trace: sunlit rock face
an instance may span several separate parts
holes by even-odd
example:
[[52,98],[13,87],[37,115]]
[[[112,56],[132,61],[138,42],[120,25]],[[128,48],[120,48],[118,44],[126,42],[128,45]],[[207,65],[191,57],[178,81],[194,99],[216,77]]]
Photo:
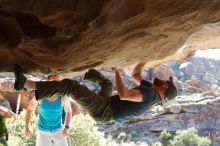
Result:
[[14,63],[18,63],[22,65],[26,71],[35,71],[49,72],[53,70],[66,73],[67,72],[78,71],[93,67],[101,67],[122,66],[131,65],[141,60],[149,61],[148,66],[155,66],[169,60],[180,60],[193,54],[195,49],[203,49],[220,47],[220,34],[219,29],[220,25],[219,21],[220,15],[220,1],[201,0],[168,0],[170,1],[140,0],[136,1],[132,0],[55,0],[40,0],[36,1],[24,0],[4,0],[0,2],[0,15],[0,71],[12,71],[12,67]]

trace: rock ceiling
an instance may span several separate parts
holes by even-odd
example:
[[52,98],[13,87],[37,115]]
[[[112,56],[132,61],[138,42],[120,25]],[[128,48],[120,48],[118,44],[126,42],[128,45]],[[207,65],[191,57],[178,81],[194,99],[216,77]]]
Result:
[[220,47],[220,0],[157,0],[79,0],[2,0],[0,3],[0,72],[8,72],[12,71],[13,64],[18,63],[22,65],[26,72],[35,71],[45,72],[56,71],[66,73],[78,71],[94,67],[101,67],[124,66],[131,65],[139,61],[147,61],[149,66],[156,66],[164,62],[183,59],[194,54],[195,50],[200,49],[216,48]]

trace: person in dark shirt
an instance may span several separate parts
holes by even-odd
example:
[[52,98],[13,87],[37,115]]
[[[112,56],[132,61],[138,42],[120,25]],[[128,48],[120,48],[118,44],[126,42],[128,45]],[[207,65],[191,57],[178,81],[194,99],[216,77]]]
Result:
[[24,76],[21,68],[19,65],[15,65],[14,71],[15,75],[14,89],[19,90],[26,88],[35,90],[35,98],[38,100],[43,98],[50,97],[55,94],[62,96],[66,95],[70,97],[76,101],[81,107],[87,111],[94,120],[100,123],[106,123],[114,121],[123,122],[130,118],[136,117],[141,115],[155,104],[165,99],[173,99],[177,94],[177,90],[173,83],[172,76],[168,81],[155,78],[152,85],[150,82],[144,80],[141,73],[145,64],[144,62],[139,62],[135,67],[132,73],[133,78],[140,84],[138,87],[132,89],[128,89],[124,84],[121,78],[120,73],[120,69],[116,68],[111,68],[115,71],[116,86],[118,95],[112,96],[112,92],[113,86],[110,80],[106,79],[101,73],[94,69],[90,69],[85,75],[84,79],[91,81],[101,86],[100,91],[97,93],[90,91],[86,86],[80,85],[78,81],[68,79],[64,79],[61,81],[44,81],[36,82],[29,80]]

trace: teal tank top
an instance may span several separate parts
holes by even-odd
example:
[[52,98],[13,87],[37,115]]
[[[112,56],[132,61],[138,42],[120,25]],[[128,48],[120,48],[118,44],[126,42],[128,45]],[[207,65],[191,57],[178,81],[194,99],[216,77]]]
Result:
[[63,109],[61,101],[61,96],[58,96],[56,100],[52,102],[45,98],[44,100],[43,98],[40,105],[38,105],[38,129],[43,131],[47,131],[54,130],[58,129],[62,127],[62,115]]

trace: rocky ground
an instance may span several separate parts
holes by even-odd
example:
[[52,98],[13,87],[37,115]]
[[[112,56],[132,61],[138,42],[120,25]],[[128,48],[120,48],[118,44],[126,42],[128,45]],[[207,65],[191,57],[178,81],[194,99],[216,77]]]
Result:
[[194,95],[186,97],[193,100],[193,101],[182,103],[177,103],[170,106],[164,107],[156,107],[152,110],[147,112],[139,118],[130,120],[127,122],[122,124],[118,124],[100,125],[99,129],[109,135],[109,134],[117,137],[118,133],[125,132],[127,135],[127,140],[136,141],[143,141],[149,143],[157,141],[160,135],[160,132],[166,129],[172,133],[178,130],[186,129],[190,127],[194,127],[198,130],[200,135],[204,136],[208,136],[212,141],[214,146],[219,146],[220,142],[220,113],[219,115],[220,109],[220,95],[214,96],[212,98],[204,99],[206,97],[201,96],[195,100]]

